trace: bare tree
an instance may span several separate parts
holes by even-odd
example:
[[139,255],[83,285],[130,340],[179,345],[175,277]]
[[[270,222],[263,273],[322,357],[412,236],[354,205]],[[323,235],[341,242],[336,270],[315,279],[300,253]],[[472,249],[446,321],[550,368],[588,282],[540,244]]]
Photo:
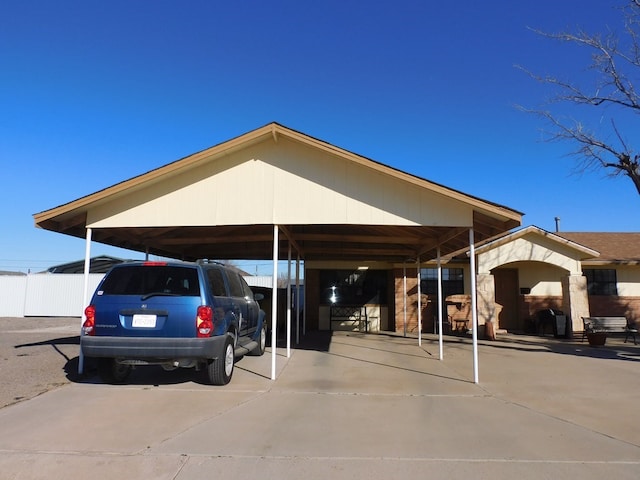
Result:
[[[640,195],[640,150],[631,145],[629,138],[624,135],[623,123],[633,120],[633,114],[640,114],[640,97],[635,89],[635,84],[640,84],[640,0],[630,0],[620,10],[625,27],[619,34],[614,31],[592,34],[579,29],[574,32],[550,33],[534,30],[537,34],[556,41],[570,43],[591,53],[590,69],[593,75],[584,75],[592,80],[592,85],[584,85],[584,78],[568,80],[563,80],[555,76],[540,76],[523,69],[538,81],[553,86],[555,93],[548,103],[548,107],[556,103],[584,105],[596,108],[603,115],[612,115],[607,121],[601,122],[598,131],[589,128],[579,121],[565,118],[549,110],[526,110],[542,116],[552,127],[548,140],[568,140],[578,145],[572,154],[579,158],[577,172],[593,168],[603,168],[611,176],[623,175],[629,177]],[[626,131],[637,134],[637,129],[628,126]]]

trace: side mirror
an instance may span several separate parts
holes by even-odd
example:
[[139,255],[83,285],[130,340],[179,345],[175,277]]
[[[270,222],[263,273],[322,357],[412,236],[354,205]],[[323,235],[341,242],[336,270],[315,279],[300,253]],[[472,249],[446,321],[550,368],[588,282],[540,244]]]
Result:
[[254,295],[254,300],[259,301],[265,300],[263,299],[265,298],[264,295],[261,293],[257,293],[255,294]]

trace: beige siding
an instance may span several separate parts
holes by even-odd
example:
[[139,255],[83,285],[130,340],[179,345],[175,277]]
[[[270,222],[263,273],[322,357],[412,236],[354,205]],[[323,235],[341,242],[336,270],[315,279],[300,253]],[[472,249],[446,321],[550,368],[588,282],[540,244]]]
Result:
[[616,266],[617,273],[616,271],[618,290],[618,296],[640,296],[640,266]]
[[113,198],[91,210],[87,223],[92,228],[186,225],[283,224],[347,224],[472,226],[472,210],[469,205],[367,167],[301,144],[286,138],[280,138],[278,143],[264,142],[232,154],[193,167],[151,184],[145,184],[134,191],[129,190],[126,197]]
[[566,271],[552,265],[536,262],[529,262],[518,265],[519,275],[519,283],[520,287],[532,288],[530,294],[536,296],[562,296],[562,291],[561,278],[566,276]]
[[518,238],[513,241],[482,253],[478,255],[478,273],[487,273],[494,268],[518,261],[534,261],[543,262],[555,265],[569,272],[577,274],[581,273],[581,264],[579,259],[575,258],[575,254],[570,248],[565,248],[546,239],[531,235],[523,238]]

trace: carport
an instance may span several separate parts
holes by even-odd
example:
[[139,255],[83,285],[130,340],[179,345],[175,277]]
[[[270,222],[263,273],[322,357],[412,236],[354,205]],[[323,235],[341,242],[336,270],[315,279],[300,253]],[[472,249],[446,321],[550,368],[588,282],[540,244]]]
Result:
[[[390,265],[416,264],[419,276],[421,262],[438,259],[455,252],[469,251],[471,260],[472,296],[475,300],[474,244],[503,234],[521,223],[522,214],[509,208],[468,195],[374,161],[276,123],[272,123],[151,171],[68,203],[33,215],[37,227],[86,239],[86,259],[90,258],[91,241],[155,255],[185,260],[214,259],[273,260],[273,346],[275,338],[278,259],[289,261],[288,278],[291,285],[291,261],[328,261],[384,262]],[[473,307],[474,370],[477,383],[477,319],[475,303]],[[275,351],[273,347],[272,370],[275,374]]]

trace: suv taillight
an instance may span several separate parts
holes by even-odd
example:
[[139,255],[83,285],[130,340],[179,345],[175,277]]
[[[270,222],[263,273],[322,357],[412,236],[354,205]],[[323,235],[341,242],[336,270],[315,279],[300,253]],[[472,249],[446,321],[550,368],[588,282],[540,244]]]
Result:
[[202,338],[211,336],[213,329],[213,312],[211,306],[199,306],[197,311],[196,324],[197,333],[197,337]]
[[85,320],[82,327],[84,335],[95,335],[95,308],[92,304],[85,308]]

